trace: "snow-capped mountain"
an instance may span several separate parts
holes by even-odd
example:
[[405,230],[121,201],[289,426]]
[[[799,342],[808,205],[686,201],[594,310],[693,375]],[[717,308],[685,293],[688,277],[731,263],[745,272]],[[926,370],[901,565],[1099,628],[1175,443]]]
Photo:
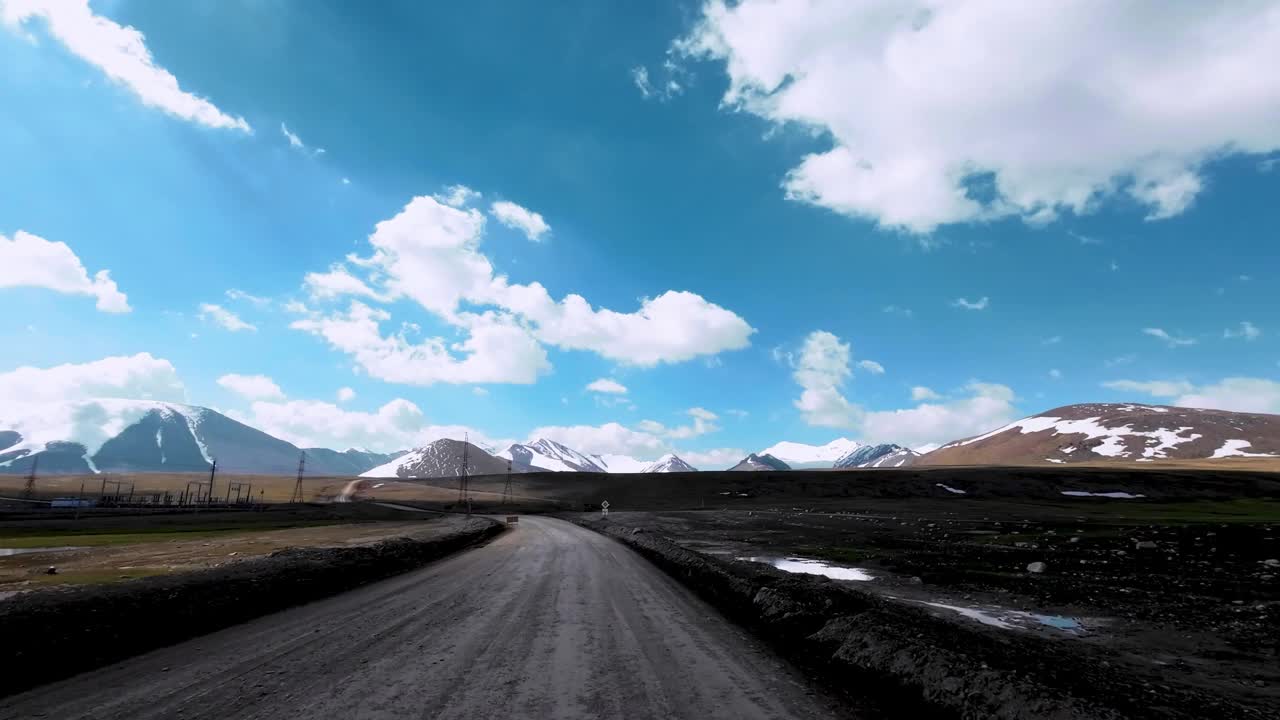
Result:
[[[206,408],[167,402],[114,399],[97,399],[42,409],[38,417],[0,420],[0,427],[12,427],[0,435],[0,472],[26,473],[37,460],[39,473],[154,472],[206,472],[216,457],[220,471],[240,473],[291,474],[296,471],[301,450],[296,446]],[[309,451],[307,473],[322,475],[349,475],[385,460],[390,456],[374,453],[365,454],[318,449]]]
[[674,454],[667,454],[645,468],[642,472],[649,473],[694,472],[698,470]]
[[467,474],[472,475],[505,474],[510,463],[511,472],[524,473],[533,470],[527,464],[501,457],[495,457],[481,447],[471,443],[452,439],[439,439],[419,448],[410,451],[384,464],[361,473],[360,477],[381,478],[416,478],[457,477],[463,473],[465,448]]
[[844,456],[835,462],[834,468],[881,467],[899,467],[910,464],[921,454],[908,448],[894,444],[880,444],[878,445],[865,445]]
[[608,467],[591,456],[587,456],[560,443],[543,438],[528,444],[513,444],[504,450],[496,454],[497,457],[511,460],[537,469],[560,472],[609,472]]
[[751,453],[738,464],[728,469],[731,471],[782,471],[791,469],[786,463],[767,453],[761,454]]
[[603,468],[608,473],[643,473],[652,463],[635,459],[629,456],[616,454],[598,454],[590,456],[595,463]]
[[861,447],[862,443],[844,438],[838,438],[824,445],[818,446],[786,441],[780,442],[759,452],[759,455],[770,455],[784,462],[794,469],[811,468],[829,468],[834,466],[835,462]]
[[1236,457],[1280,457],[1280,415],[1258,414],[1203,409],[1132,404],[1083,404],[1061,407],[1017,421],[978,436],[949,443],[917,460],[918,465],[970,464],[1061,464],[1107,460],[1149,462],[1161,459],[1210,459]]

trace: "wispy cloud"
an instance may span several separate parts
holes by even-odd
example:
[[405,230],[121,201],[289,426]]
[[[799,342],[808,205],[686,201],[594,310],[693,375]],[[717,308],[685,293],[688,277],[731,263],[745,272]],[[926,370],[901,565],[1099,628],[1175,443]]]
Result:
[[951,304],[953,307],[978,311],[987,309],[989,305],[989,298],[985,296],[972,301],[962,297],[954,300]]
[[204,303],[199,306],[199,315],[203,320],[214,323],[231,332],[246,331],[257,331],[256,326],[243,321],[238,315],[216,304]]
[[1193,338],[1176,336],[1172,335],[1163,329],[1154,327],[1142,328],[1142,333],[1159,339],[1163,341],[1170,347],[1176,347],[1193,345],[1198,342]]
[[1229,328],[1224,331],[1224,338],[1232,339],[1233,338],[1243,339],[1247,341],[1251,341],[1255,340],[1262,335],[1261,330],[1252,323],[1248,321],[1244,321],[1239,324],[1238,329],[1231,329]]

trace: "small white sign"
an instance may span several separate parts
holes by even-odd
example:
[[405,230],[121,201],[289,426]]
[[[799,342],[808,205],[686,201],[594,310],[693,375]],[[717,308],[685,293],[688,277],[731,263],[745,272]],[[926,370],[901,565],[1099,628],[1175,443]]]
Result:
[[602,516],[607,516],[609,511],[610,503],[606,500],[601,503]]

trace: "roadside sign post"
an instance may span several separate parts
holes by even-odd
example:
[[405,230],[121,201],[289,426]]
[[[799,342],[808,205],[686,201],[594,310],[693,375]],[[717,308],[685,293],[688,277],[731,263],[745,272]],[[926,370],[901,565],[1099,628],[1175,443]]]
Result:
[[610,504],[607,500],[601,502],[601,507],[602,517],[606,517],[608,516]]

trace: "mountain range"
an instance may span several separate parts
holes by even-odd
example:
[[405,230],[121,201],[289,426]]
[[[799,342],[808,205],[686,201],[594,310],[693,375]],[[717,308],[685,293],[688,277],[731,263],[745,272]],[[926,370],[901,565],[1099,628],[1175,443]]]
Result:
[[[924,455],[898,444],[864,444],[842,437],[821,446],[785,441],[749,455],[729,469],[737,471],[781,471],[804,468],[892,468],[914,465],[992,464],[1001,465],[1064,464],[1101,461],[1138,462],[1246,457],[1280,457],[1280,416],[1135,404],[1084,404],[1061,407],[1019,420],[975,437],[954,441]],[[0,446],[0,473],[27,474],[35,462],[43,474],[78,474],[104,472],[203,472],[216,460],[220,471],[240,473],[293,474],[304,449],[207,408],[166,402],[106,399],[50,410],[35,423],[1,423]],[[470,475],[537,472],[655,473],[697,471],[691,464],[671,453],[651,462],[623,455],[587,454],[543,437],[527,443],[515,443],[498,452],[454,439],[441,439],[408,451],[380,453],[357,449],[305,448],[307,475],[419,478],[458,476],[465,465]]]
[[[107,472],[195,472],[208,470],[216,458],[219,470],[232,473],[295,474],[304,449],[207,408],[164,402],[128,400],[97,400],[62,409],[61,415],[69,420],[58,438],[27,437],[19,430],[0,431],[0,473],[27,474],[37,462],[38,472],[46,474],[77,474]],[[354,449],[339,451],[322,448],[307,448],[306,473],[314,475],[353,475],[390,460],[399,453],[377,453]]]

